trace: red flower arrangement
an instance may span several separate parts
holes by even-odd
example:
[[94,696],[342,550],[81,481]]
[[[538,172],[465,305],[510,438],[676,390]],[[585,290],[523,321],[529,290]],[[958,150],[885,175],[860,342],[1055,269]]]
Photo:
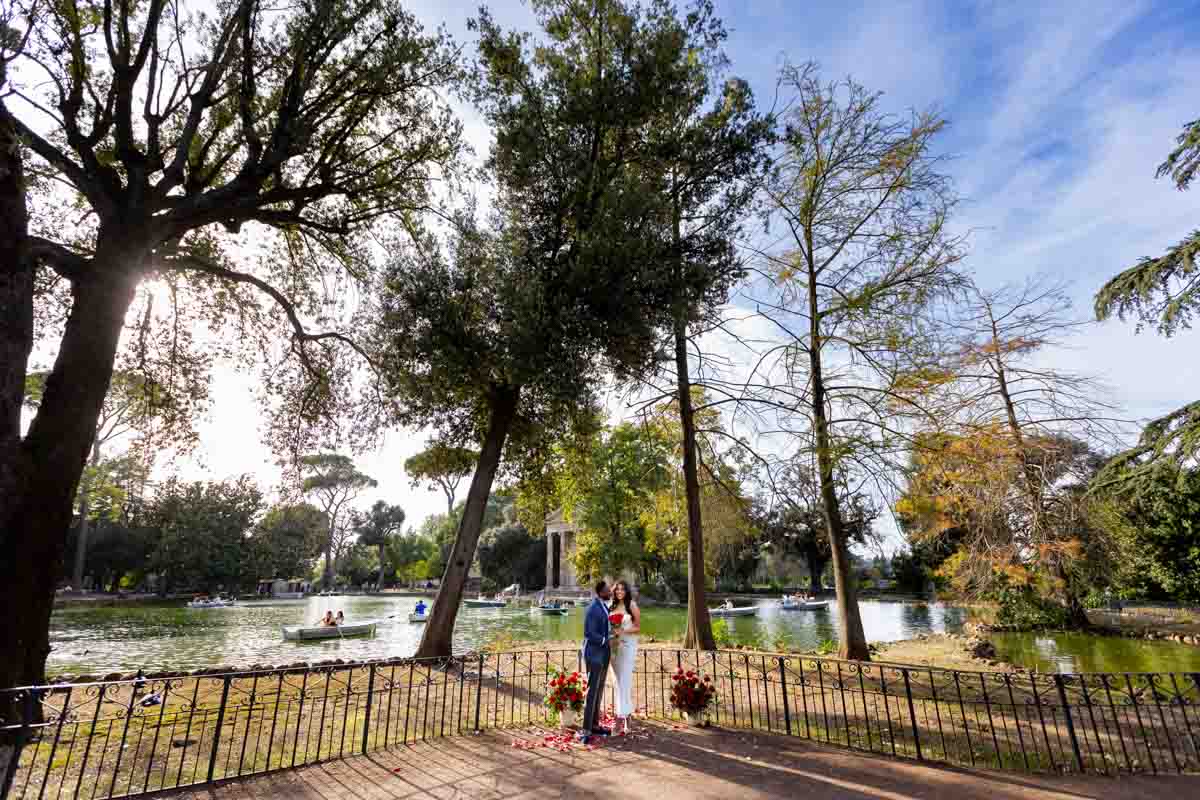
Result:
[[547,668],[550,676],[544,701],[546,707],[556,712],[561,712],[568,707],[577,713],[582,711],[586,694],[587,680],[577,671],[568,672],[555,666],[551,666]]
[[694,671],[684,671],[681,666],[672,677],[671,705],[678,710],[691,714],[697,714],[707,709],[716,697],[716,690],[709,676],[699,674]]
[[623,613],[617,612],[609,615],[609,619],[610,623],[613,628],[619,628],[621,625],[624,617]]

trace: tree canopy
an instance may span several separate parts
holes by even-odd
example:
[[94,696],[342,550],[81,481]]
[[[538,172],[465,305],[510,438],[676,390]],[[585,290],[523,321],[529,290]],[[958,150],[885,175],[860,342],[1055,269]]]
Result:
[[478,458],[478,453],[468,448],[452,446],[442,442],[434,442],[423,451],[407,459],[404,463],[404,470],[412,479],[414,487],[424,481],[432,482],[442,490],[447,500],[447,513],[453,512],[457,488],[463,478],[470,475]]

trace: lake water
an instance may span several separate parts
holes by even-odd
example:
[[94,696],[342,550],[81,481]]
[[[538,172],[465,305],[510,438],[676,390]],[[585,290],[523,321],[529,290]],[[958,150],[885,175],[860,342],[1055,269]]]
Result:
[[1200,673],[1200,647],[1172,642],[1072,633],[1031,633],[994,633],[988,635],[1002,660],[1044,672],[1076,673],[1081,672],[1179,672]]
[[[409,656],[417,649],[423,626],[406,622],[417,598],[379,595],[246,603],[227,609],[188,610],[182,603],[146,604],[98,608],[72,607],[56,609],[51,620],[51,652],[47,666],[49,674],[155,670],[186,670],[224,665],[240,667],[338,658],[348,660]],[[578,641],[582,636],[583,609],[574,609],[565,617],[547,617],[522,609],[462,609],[458,616],[455,633],[455,652],[467,652],[505,635],[519,640]],[[812,649],[822,641],[839,638],[834,611],[783,611],[775,600],[763,601],[758,617],[726,619],[729,635],[737,643]],[[860,611],[869,641],[895,641],[926,633],[959,632],[966,618],[966,609],[939,604],[862,602]],[[348,621],[381,620],[375,637],[299,643],[282,641],[281,626],[316,622],[326,609],[343,610]],[[670,640],[682,639],[686,626],[683,609],[646,607],[643,612],[643,635]]]

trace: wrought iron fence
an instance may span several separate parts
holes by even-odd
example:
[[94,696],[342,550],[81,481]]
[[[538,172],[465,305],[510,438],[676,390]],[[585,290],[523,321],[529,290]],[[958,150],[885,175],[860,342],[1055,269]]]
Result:
[[[19,710],[19,722],[0,727],[0,734],[21,747],[6,777],[11,795],[20,798],[99,798],[132,795],[282,769],[467,732],[551,722],[542,700],[548,665],[577,665],[575,651],[521,651],[429,660],[410,659],[32,687],[0,691],[0,703]],[[955,764],[1027,771],[1124,773],[1200,771],[1200,673],[1066,675],[961,671],[738,651],[706,652],[647,649],[638,654],[633,693],[641,714],[658,720],[679,718],[669,702],[672,676],[680,669],[710,676],[717,686],[717,701],[709,711],[710,721],[722,727],[759,729],[877,753]]]

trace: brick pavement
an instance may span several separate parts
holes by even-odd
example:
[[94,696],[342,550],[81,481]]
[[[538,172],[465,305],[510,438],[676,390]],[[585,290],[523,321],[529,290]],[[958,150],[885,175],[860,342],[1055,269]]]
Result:
[[842,798],[893,800],[948,798],[955,800],[1059,800],[1200,797],[1200,776],[1076,777],[1042,777],[945,768],[831,748],[781,736],[717,729],[696,730],[646,723],[639,738],[617,739],[592,751],[514,748],[512,740],[538,734],[518,731],[449,738],[303,768],[232,781],[213,787],[162,793],[174,800],[433,800],[548,800],[555,798],[630,800],[801,798],[807,800]]

